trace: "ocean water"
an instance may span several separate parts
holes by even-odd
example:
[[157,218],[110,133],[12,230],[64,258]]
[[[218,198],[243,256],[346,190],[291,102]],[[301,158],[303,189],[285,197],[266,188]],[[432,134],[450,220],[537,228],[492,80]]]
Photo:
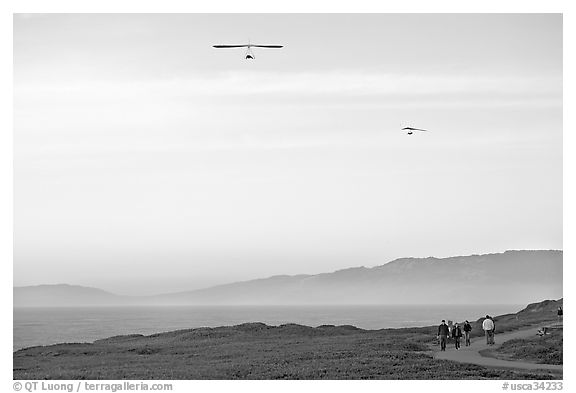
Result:
[[92,342],[99,339],[117,335],[134,334],[150,334],[181,329],[233,325],[249,322],[261,322],[271,325],[294,323],[316,327],[323,324],[340,325],[352,325],[366,329],[376,329],[436,325],[443,319],[456,321],[475,320],[484,315],[498,315],[520,311],[524,306],[517,305],[410,305],[406,306],[376,305],[366,305],[348,306],[207,306],[119,307],[13,308],[13,349],[17,350],[26,347],[67,342]]

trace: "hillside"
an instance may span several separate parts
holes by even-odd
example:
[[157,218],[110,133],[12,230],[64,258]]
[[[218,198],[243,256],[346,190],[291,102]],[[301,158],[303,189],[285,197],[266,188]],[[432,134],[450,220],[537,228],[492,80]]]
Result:
[[374,268],[359,267],[316,275],[280,276],[225,285],[189,292],[159,296],[153,299],[159,303],[194,304],[426,304],[433,303],[484,304],[515,303],[520,304],[545,298],[562,298],[562,251],[508,251],[504,253],[444,258],[402,258]]
[[39,307],[56,306],[85,306],[112,305],[124,302],[128,303],[129,301],[120,296],[95,288],[64,284],[57,284],[55,285],[44,285],[21,287],[15,287],[13,291],[15,307],[33,306]]
[[14,306],[124,305],[133,304],[144,305],[225,305],[347,304],[520,304],[541,299],[562,297],[562,251],[543,250],[539,251],[507,251],[503,253],[442,258],[403,258],[372,268],[358,267],[314,275],[277,276],[217,286],[199,290],[142,297],[125,297],[89,288],[70,286],[43,286],[14,288]]

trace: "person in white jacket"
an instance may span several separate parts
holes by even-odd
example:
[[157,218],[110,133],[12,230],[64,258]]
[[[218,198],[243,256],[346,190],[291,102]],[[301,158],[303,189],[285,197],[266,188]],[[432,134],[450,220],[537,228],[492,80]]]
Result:
[[494,323],[492,319],[491,319],[489,315],[485,315],[487,316],[483,322],[482,327],[485,332],[486,340],[487,345],[493,345],[494,343]]

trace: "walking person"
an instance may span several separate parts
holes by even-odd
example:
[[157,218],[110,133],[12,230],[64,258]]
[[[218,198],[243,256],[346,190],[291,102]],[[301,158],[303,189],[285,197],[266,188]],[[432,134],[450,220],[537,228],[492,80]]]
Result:
[[440,341],[441,351],[445,351],[446,349],[446,345],[449,333],[448,325],[446,325],[445,320],[442,320],[440,325],[438,327],[438,332],[437,337],[438,337]]
[[482,327],[485,332],[486,342],[487,345],[491,345],[493,341],[492,337],[493,335],[494,323],[492,319],[491,320],[489,315],[487,315],[482,324]]
[[562,306],[559,306],[557,311],[558,321],[558,322],[562,322],[563,316],[563,311]]
[[460,328],[458,323],[455,323],[455,324],[452,330],[452,336],[454,339],[455,345],[455,349],[458,350],[460,349],[460,342],[462,335],[462,333],[461,328]]
[[470,335],[472,328],[468,320],[466,320],[463,327],[465,342],[465,346],[470,346]]
[[489,316],[489,318],[492,322],[493,327],[491,332],[490,339],[491,345],[494,345],[495,343],[495,322],[493,318],[494,317]]

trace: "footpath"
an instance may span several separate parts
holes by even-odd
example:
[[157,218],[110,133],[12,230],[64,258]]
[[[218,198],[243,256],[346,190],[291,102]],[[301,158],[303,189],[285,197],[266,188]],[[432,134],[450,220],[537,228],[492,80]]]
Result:
[[457,351],[453,345],[448,345],[446,351],[437,350],[433,356],[437,359],[441,359],[474,364],[488,367],[520,369],[527,370],[544,370],[561,373],[563,369],[563,365],[540,364],[523,361],[497,359],[492,357],[483,356],[480,352],[486,349],[496,350],[503,342],[513,339],[533,338],[537,335],[538,327],[531,328],[508,332],[495,335],[495,344],[490,346],[486,344],[485,338],[481,337],[473,339],[468,347],[464,346],[464,337],[461,341],[463,346]]

